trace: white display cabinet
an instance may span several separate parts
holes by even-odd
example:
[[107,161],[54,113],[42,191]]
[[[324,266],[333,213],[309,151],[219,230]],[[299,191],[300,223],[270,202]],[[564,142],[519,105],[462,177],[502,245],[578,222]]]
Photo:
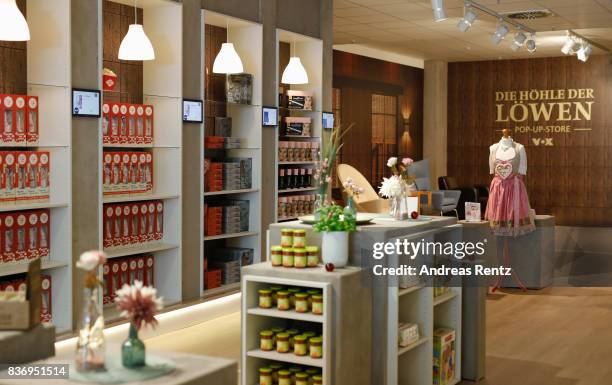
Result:
[[[314,101],[312,110],[291,109],[280,105],[280,98],[277,98],[277,105],[281,119],[285,116],[298,117],[310,117],[312,123],[310,136],[282,136],[282,121],[279,123],[275,146],[276,155],[275,192],[274,196],[275,202],[275,218],[277,222],[297,219],[297,215],[280,216],[279,209],[279,198],[297,195],[311,195],[316,193],[317,187],[293,188],[279,188],[279,169],[289,166],[308,168],[315,168],[317,161],[280,161],[278,156],[279,142],[283,141],[308,142],[317,142],[322,150],[322,141],[323,131],[322,127],[323,83],[323,42],[319,39],[284,30],[277,29],[276,33],[277,43],[277,67],[279,67],[277,83],[284,94],[288,90],[295,90],[312,92]],[[280,77],[285,68],[280,68],[280,48],[282,42],[290,45],[290,56],[298,56],[308,75],[309,80],[308,84],[298,85],[282,84]]]
[[[241,59],[245,72],[252,75],[252,96],[250,104],[231,103],[224,100],[205,100],[205,109],[209,106],[219,106],[225,108],[225,116],[232,118],[232,138],[241,138],[240,149],[225,149],[203,150],[203,157],[228,158],[252,158],[252,188],[242,189],[204,192],[201,219],[204,221],[204,205],[226,199],[249,200],[249,231],[208,236],[203,235],[200,273],[201,271],[200,287],[202,296],[209,297],[237,291],[240,287],[240,282],[229,284],[206,290],[204,270],[204,260],[207,256],[205,250],[219,246],[252,248],[254,252],[253,263],[260,262],[261,239],[261,183],[262,157],[261,153],[262,143],[262,74],[263,40],[263,25],[203,9],[202,14],[202,35],[206,25],[227,29],[227,41],[232,43]],[[215,59],[206,57],[206,38],[203,44],[203,64]],[[205,132],[210,132],[211,127],[205,127]],[[200,228],[205,229],[205,222]],[[210,116],[208,111],[205,115]]]
[[[182,11],[182,4],[169,0],[149,0],[138,3],[143,10],[143,26],[155,50],[155,60],[143,61],[143,103],[154,106],[154,128],[152,144],[128,144],[124,145],[108,144],[101,145],[101,151],[120,151],[132,148],[153,152],[153,191],[149,194],[144,194],[114,197],[103,197],[100,207],[100,217],[103,221],[103,204],[157,200],[162,200],[164,205],[163,222],[164,239],[155,243],[111,249],[107,252],[109,259],[139,255],[145,253],[154,255],[155,261],[155,285],[166,306],[180,303],[182,299],[182,267],[181,229],[182,163],[181,159],[182,141]],[[105,308],[105,318],[108,323],[120,320],[114,306],[110,305]],[[114,2],[130,6],[134,5],[132,0],[113,0]],[[101,232],[99,241],[102,248],[103,235]],[[102,221],[100,229],[104,228]]]

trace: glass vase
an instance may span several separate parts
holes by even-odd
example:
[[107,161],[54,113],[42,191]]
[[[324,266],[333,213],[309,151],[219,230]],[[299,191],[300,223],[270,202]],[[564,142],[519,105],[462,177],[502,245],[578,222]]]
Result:
[[356,218],[357,214],[357,210],[352,196],[348,196],[347,199],[347,204],[344,209],[344,212],[345,216],[350,215],[354,218]]
[[122,365],[127,368],[136,368],[145,366],[145,346],[143,342],[139,339],[138,335],[138,331],[134,325],[130,322],[129,334],[128,338],[124,342],[121,348],[122,360]]
[[104,321],[99,285],[95,288],[84,288],[84,292],[83,305],[79,328],[76,351],[75,363],[77,371],[84,372],[101,371],[105,370],[105,341],[103,332],[104,328]]
[[321,213],[320,212],[321,209],[326,206],[326,194],[322,194],[320,193],[316,195],[316,197],[313,208],[313,212],[315,221],[319,221]]
[[389,199],[389,215],[396,220],[401,220],[402,218],[401,208],[401,204],[403,197],[404,196],[398,196]]

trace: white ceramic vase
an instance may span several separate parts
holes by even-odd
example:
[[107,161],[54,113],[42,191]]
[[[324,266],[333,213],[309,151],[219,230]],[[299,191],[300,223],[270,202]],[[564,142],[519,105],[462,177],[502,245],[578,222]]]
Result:
[[334,231],[330,232],[322,232],[322,260],[324,264],[333,263],[335,267],[344,267],[348,264],[349,232],[343,231]]

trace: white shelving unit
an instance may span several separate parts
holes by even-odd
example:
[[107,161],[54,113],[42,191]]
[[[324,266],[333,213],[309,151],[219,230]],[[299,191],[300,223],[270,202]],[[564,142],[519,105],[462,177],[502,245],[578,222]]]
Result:
[[[100,207],[100,217],[103,221],[103,204],[157,200],[162,200],[164,205],[163,222],[164,237],[160,242],[122,248],[115,248],[107,251],[109,259],[146,253],[155,255],[155,286],[167,305],[178,303],[182,300],[182,245],[181,228],[182,164],[181,160],[182,134],[182,4],[169,0],[148,0],[139,4],[143,9],[144,28],[155,50],[155,60],[143,61],[143,103],[154,105],[154,136],[152,145],[102,145],[100,140],[100,154],[105,150],[133,148],[150,150],[153,154],[154,163],[153,178],[153,190],[151,194],[134,195],[114,197],[103,197]],[[107,322],[119,320],[113,308],[105,308],[105,317]],[[111,0],[117,3],[133,6],[133,0]],[[99,239],[101,249],[103,236],[100,232]]]
[[[323,384],[330,384],[332,367],[332,338],[331,333],[332,313],[332,284],[324,282],[307,281],[273,277],[265,277],[246,274],[242,279],[242,342],[242,363],[241,368],[242,384],[258,384],[259,368],[271,362],[278,362],[318,368],[322,368]],[[306,322],[321,328],[323,340],[323,357],[319,359],[314,359],[309,356],[296,356],[291,352],[282,354],[275,351],[260,351],[259,331],[276,326],[285,321],[295,321]],[[294,311],[281,311],[274,309],[263,309],[258,307],[259,294],[257,290],[268,287],[272,285],[292,286],[308,288],[322,289],[324,306],[323,315],[315,315],[311,313],[298,313]]]
[[[278,158],[279,141],[318,142],[321,150],[323,98],[323,44],[322,40],[280,29],[276,30],[277,45],[277,67],[280,66],[279,54],[281,42],[290,44],[291,56],[299,56],[309,78],[309,83],[302,85],[290,85],[282,84],[279,77],[276,82],[286,93],[287,89],[313,92],[314,101],[313,110],[289,109],[279,105],[280,101],[277,98],[277,105],[279,109],[279,116],[311,117],[312,121],[311,132],[311,137],[293,136],[281,136],[282,121],[279,125],[275,148],[276,152],[275,157],[276,166],[274,203],[275,211],[274,217],[277,222],[296,218],[293,216],[280,218],[278,209],[279,197],[300,194],[309,195],[314,194],[318,188],[312,187],[293,189],[278,189],[278,177],[280,166],[298,166],[311,168],[317,165],[315,161],[280,162]],[[283,68],[279,68],[278,73],[282,74]]]
[[[254,250],[254,263],[260,262],[261,258],[260,252],[261,248],[261,188],[262,156],[261,152],[262,144],[262,113],[263,29],[261,24],[240,19],[203,9],[202,14],[203,25],[201,34],[204,34],[206,24],[227,29],[227,40],[233,44],[243,63],[244,73],[252,74],[252,96],[250,104],[229,103],[224,100],[205,100],[205,104],[221,104],[225,106],[226,116],[232,118],[232,137],[241,139],[241,145],[239,149],[211,150],[203,150],[203,157],[207,157],[211,154],[221,154],[229,158],[252,158],[252,183],[250,189],[203,192],[202,214],[204,204],[225,199],[249,200],[249,230],[243,232],[210,236],[203,235],[203,241],[201,259],[201,271],[200,289],[202,297],[209,297],[219,293],[235,291],[239,289],[240,285],[230,284],[205,291],[204,258],[207,258],[205,250],[209,248],[212,242],[223,242],[225,246],[250,248]],[[206,56],[206,47],[202,51]],[[202,62],[207,63],[204,56]],[[201,228],[204,230],[204,222]]]

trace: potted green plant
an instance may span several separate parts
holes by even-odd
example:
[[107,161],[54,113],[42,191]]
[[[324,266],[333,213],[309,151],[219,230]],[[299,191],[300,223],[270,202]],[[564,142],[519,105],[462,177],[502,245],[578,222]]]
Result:
[[356,230],[356,218],[353,213],[345,211],[343,207],[335,204],[319,208],[319,218],[313,227],[314,231],[322,233],[322,259],[324,264],[330,263],[337,267],[345,267],[348,263],[349,233]]

